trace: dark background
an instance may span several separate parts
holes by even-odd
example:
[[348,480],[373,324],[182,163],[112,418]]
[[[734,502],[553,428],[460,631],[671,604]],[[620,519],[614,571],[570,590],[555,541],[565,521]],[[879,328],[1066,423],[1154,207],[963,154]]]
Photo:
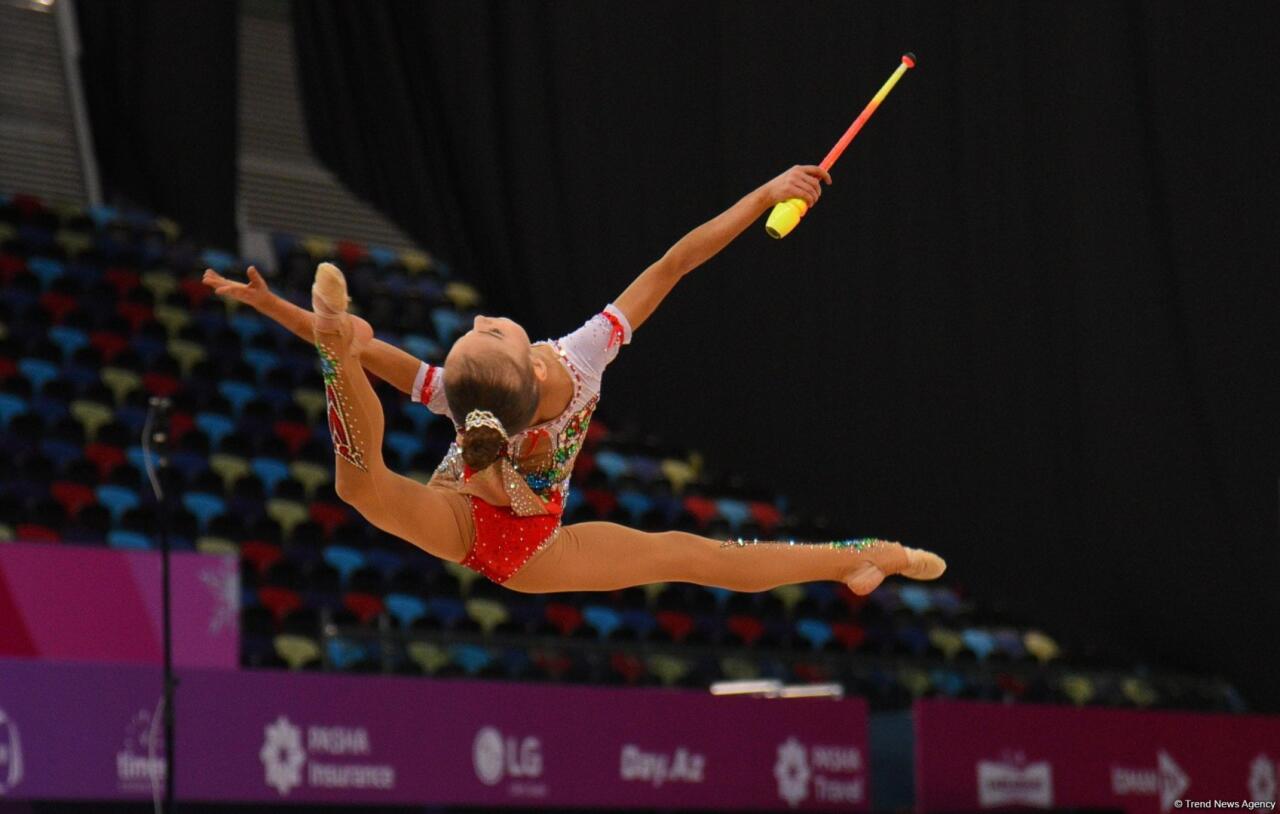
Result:
[[678,238],[792,164],[817,162],[909,49],[920,58],[835,168],[835,184],[790,238],[772,242],[756,223],[728,250],[685,280],[611,371],[601,416],[615,425],[633,420],[671,441],[700,446],[715,464],[779,487],[844,533],[886,536],[938,551],[950,561],[950,579],[1072,640],[1127,648],[1164,666],[1228,674],[1256,706],[1280,711],[1280,684],[1273,677],[1280,616],[1276,609],[1278,398],[1275,154],[1276,32],[1264,3],[857,3],[851,2],[439,3],[315,0],[292,5],[306,113],[315,150],[344,181],[486,290],[493,309],[521,320],[535,337],[560,335],[597,310]]

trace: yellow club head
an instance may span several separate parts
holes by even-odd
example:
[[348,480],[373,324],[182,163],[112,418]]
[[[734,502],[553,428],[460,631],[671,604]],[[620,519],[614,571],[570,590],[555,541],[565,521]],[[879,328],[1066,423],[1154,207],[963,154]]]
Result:
[[788,235],[796,226],[807,210],[807,205],[801,198],[793,198],[777,203],[769,215],[766,224],[766,232],[775,239],[780,239]]

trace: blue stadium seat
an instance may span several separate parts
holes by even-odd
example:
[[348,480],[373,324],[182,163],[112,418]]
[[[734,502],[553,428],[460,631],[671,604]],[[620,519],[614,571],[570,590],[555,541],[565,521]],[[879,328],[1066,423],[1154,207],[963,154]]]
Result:
[[267,457],[256,457],[251,460],[251,469],[256,476],[261,479],[265,488],[268,493],[272,492],[280,481],[289,476],[289,467],[285,462],[278,459]]
[[406,432],[394,431],[385,434],[385,444],[397,453],[403,466],[407,465],[424,447],[423,441],[417,436]]
[[450,308],[438,307],[431,310],[431,318],[437,334],[442,342],[451,343],[454,337],[465,329],[466,322],[463,316]]
[[595,604],[588,604],[583,609],[583,619],[586,625],[594,629],[601,640],[608,639],[622,624],[621,615],[615,610],[607,606]]
[[7,427],[10,421],[13,417],[26,411],[28,407],[27,401],[19,396],[7,393],[0,393],[0,426]]
[[626,628],[635,631],[641,639],[648,638],[657,626],[657,619],[646,609],[627,609],[621,612],[621,619]]
[[832,638],[833,634],[829,623],[823,620],[814,618],[804,618],[797,621],[795,625],[796,633],[809,644],[812,649],[821,650]]
[[349,579],[351,573],[366,565],[366,558],[362,552],[351,547],[339,545],[332,545],[325,548],[324,555],[324,561],[338,571],[344,583]]
[[401,627],[407,628],[426,615],[427,610],[426,603],[419,597],[407,594],[391,593],[384,598],[384,606],[387,612],[398,621]]
[[195,426],[209,437],[211,448],[217,448],[225,437],[235,429],[235,423],[230,417],[220,413],[208,412],[200,412],[195,418]]
[[511,647],[503,650],[500,659],[504,670],[508,678],[518,679],[524,677],[533,665],[528,652],[523,648]]
[[428,615],[439,621],[446,627],[451,627],[464,617],[466,612],[463,603],[456,599],[438,596],[427,599],[427,611]]
[[218,386],[218,392],[231,403],[237,416],[242,412],[244,406],[256,396],[256,388],[252,385],[244,382],[233,380],[224,380]]
[[196,517],[199,524],[202,529],[206,528],[211,519],[225,512],[226,508],[225,500],[221,496],[203,492],[187,492],[182,499],[182,505]]
[[922,586],[909,584],[900,586],[899,595],[902,603],[918,615],[923,615],[933,608],[932,596],[930,590]]
[[207,249],[202,253],[200,261],[202,265],[213,269],[220,272],[224,272],[239,265],[238,259],[233,255],[226,252],[211,249]]
[[45,439],[40,444],[40,451],[53,462],[55,468],[61,469],[71,462],[81,457],[82,447],[78,444],[58,439]]
[[440,345],[432,339],[416,334],[407,334],[401,338],[401,345],[406,351],[420,360],[425,361],[436,358],[441,358],[443,353]]
[[939,668],[930,672],[930,679],[936,692],[941,696],[953,698],[959,697],[966,689],[967,683],[961,674],[953,670]]
[[370,259],[381,268],[398,262],[399,258],[399,252],[395,250],[379,246],[370,246],[368,250]]
[[979,662],[985,661],[990,654],[996,649],[996,640],[988,631],[977,628],[969,628],[962,631],[961,636],[965,645],[975,656]]
[[128,550],[148,550],[152,548],[150,539],[142,534],[134,532],[121,530],[115,530],[108,533],[107,538],[108,545],[113,548]]
[[404,558],[395,551],[383,548],[374,547],[367,550],[366,555],[367,564],[381,572],[385,576],[389,576],[404,565]]
[[723,498],[715,501],[719,515],[729,523],[731,529],[736,530],[751,519],[751,509],[745,501],[727,498]]
[[364,661],[367,655],[367,648],[360,643],[350,639],[334,637],[326,641],[326,650],[330,663],[338,670],[348,670]]
[[140,503],[140,497],[135,490],[122,486],[108,484],[99,486],[96,490],[97,501],[111,511],[113,524],[118,524],[121,518],[126,511],[137,507]]
[[59,369],[58,365],[43,359],[33,358],[24,358],[18,362],[18,369],[31,383],[34,392],[38,392],[50,381],[58,377]]
[[65,268],[61,262],[48,257],[34,256],[27,261],[27,269],[40,280],[43,288],[47,290],[53,281],[64,274]]
[[260,348],[247,348],[241,354],[242,358],[255,370],[258,379],[261,383],[268,372],[280,364],[280,356],[272,351]]
[[61,349],[64,359],[69,359],[77,351],[87,345],[89,340],[88,336],[82,329],[64,325],[54,325],[48,331],[48,338]]
[[595,454],[595,463],[597,468],[604,472],[608,479],[612,482],[627,474],[629,467],[629,462],[624,456],[617,452],[610,450],[601,450]]
[[617,499],[619,504],[631,517],[633,521],[637,521],[650,511],[653,507],[653,500],[645,494],[633,489],[626,489],[618,493]]
[[475,675],[488,666],[493,662],[493,655],[488,649],[480,645],[470,644],[456,644],[447,648],[455,663],[460,664],[468,675]]

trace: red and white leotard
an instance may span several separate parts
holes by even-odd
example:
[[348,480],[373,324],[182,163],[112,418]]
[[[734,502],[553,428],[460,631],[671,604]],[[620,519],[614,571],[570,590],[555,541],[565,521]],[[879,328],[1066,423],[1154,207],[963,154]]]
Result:
[[[476,538],[463,564],[497,583],[505,582],[550,541],[558,529],[574,463],[585,438],[587,426],[599,400],[603,372],[622,346],[630,343],[631,329],[624,314],[611,304],[572,333],[544,343],[554,349],[574,383],[574,393],[566,409],[556,418],[512,435],[508,445],[510,459],[531,490],[543,501],[549,513],[529,516],[516,515],[509,506],[496,506],[470,494]],[[448,410],[444,384],[444,368],[423,363],[418,371],[411,398],[458,423]],[[460,447],[454,442],[434,474],[432,483],[461,485],[469,480],[471,473],[463,462]]]

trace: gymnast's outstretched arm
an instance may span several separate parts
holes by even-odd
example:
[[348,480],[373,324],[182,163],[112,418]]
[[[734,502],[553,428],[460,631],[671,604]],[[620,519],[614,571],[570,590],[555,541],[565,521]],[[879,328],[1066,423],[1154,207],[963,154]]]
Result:
[[679,240],[659,259],[638,276],[613,303],[622,312],[634,332],[648,318],[681,278],[717,254],[763,214],[780,201],[799,196],[812,208],[821,194],[820,179],[831,185],[831,178],[827,171],[817,166],[794,166],[745,196],[723,213],[694,229]]
[[[240,283],[228,279],[211,269],[206,269],[202,281],[219,295],[248,305],[310,344],[314,341],[314,313],[299,307],[271,292],[263,277],[253,266],[247,269],[248,283]],[[375,338],[361,351],[360,362],[362,367],[403,393],[412,394],[415,380],[420,367],[420,361],[399,348]]]

